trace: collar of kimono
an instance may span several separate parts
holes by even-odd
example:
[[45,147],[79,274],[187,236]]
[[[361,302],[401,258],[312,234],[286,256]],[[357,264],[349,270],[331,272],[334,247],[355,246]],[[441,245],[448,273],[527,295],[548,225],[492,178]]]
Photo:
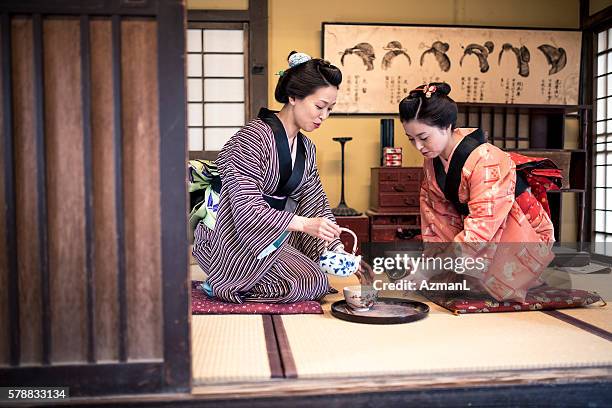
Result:
[[302,134],[298,131],[297,138],[297,148],[295,164],[292,169],[292,160],[287,135],[283,125],[279,118],[274,114],[277,112],[262,107],[257,117],[270,127],[274,135],[279,162],[279,172],[280,174],[279,183],[274,195],[281,196],[288,196],[298,187],[302,179],[305,167],[305,147]]
[[[458,143],[457,142],[451,151],[449,156],[449,160],[445,160],[442,156],[438,156],[444,165],[445,172],[448,172],[448,166],[451,159],[455,151],[465,137],[471,135],[471,134],[478,135],[477,138],[479,139],[483,138],[485,142],[484,135],[480,129],[476,128],[457,128],[453,131],[453,135],[458,135],[462,138]],[[482,133],[477,133],[479,131]]]
[[455,147],[453,154],[451,155],[447,174],[444,170],[444,166],[439,156],[433,159],[436,180],[440,189],[445,195],[446,199],[453,203],[459,213],[465,215],[469,214],[469,210],[466,203],[459,203],[458,190],[464,165],[472,151],[480,145],[487,142],[481,129],[477,128],[461,140]]

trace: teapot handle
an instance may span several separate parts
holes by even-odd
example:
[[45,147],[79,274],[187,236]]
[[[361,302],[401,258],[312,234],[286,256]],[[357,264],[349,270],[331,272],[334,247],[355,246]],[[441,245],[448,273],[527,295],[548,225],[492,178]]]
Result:
[[353,238],[353,244],[352,255],[355,255],[357,247],[357,237],[355,233],[351,230],[347,228],[342,227],[340,228],[342,232],[346,232],[351,234]]

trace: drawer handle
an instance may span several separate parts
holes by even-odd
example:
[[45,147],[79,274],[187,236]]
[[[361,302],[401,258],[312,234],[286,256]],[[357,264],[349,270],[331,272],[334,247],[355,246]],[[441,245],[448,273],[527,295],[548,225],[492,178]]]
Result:
[[398,228],[396,231],[396,238],[402,240],[409,240],[413,238],[421,232],[419,230],[409,229]]
[[415,200],[412,198],[406,198],[404,201],[405,204],[409,205],[413,205],[415,204]]
[[394,191],[399,192],[403,192],[405,191],[405,187],[403,186],[393,186]]

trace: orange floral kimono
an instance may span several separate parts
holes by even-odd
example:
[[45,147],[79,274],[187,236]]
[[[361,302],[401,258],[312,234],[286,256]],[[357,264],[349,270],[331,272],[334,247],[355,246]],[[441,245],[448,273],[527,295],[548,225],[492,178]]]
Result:
[[[454,256],[481,258],[486,268],[469,274],[477,279],[496,300],[510,300],[523,301],[528,290],[543,283],[539,278],[554,256],[551,249],[554,239],[554,229],[549,216],[540,203],[528,190],[521,194],[521,206],[515,198],[516,165],[507,153],[487,142],[478,146],[469,156],[462,170],[458,193],[459,201],[468,205],[470,215],[460,216],[453,203],[447,200],[437,181],[433,159],[425,159],[424,166],[425,175],[420,192],[421,231],[424,243],[454,243]],[[464,137],[478,129],[459,129],[454,132]],[[446,173],[454,151],[447,162],[441,159]]]

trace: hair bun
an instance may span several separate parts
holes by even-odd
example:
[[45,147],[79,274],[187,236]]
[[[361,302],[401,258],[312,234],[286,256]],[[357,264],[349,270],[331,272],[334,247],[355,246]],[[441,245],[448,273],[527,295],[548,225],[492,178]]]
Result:
[[431,83],[428,85],[437,87],[436,88],[436,94],[441,95],[447,96],[449,95],[451,91],[451,87],[448,83],[444,82],[438,82],[434,83]]
[[448,96],[451,90],[451,86],[447,83],[443,82],[433,82],[431,83],[423,84],[416,88],[410,91],[410,92],[406,98],[419,98],[423,97],[430,98],[433,96]]
[[275,99],[281,103],[288,103],[290,97],[301,99],[311,94],[321,87],[332,86],[338,88],[342,80],[342,72],[335,66],[326,61],[319,58],[312,58],[307,54],[300,52],[292,51],[289,55],[288,61],[289,67],[284,71],[280,77],[275,90]]

